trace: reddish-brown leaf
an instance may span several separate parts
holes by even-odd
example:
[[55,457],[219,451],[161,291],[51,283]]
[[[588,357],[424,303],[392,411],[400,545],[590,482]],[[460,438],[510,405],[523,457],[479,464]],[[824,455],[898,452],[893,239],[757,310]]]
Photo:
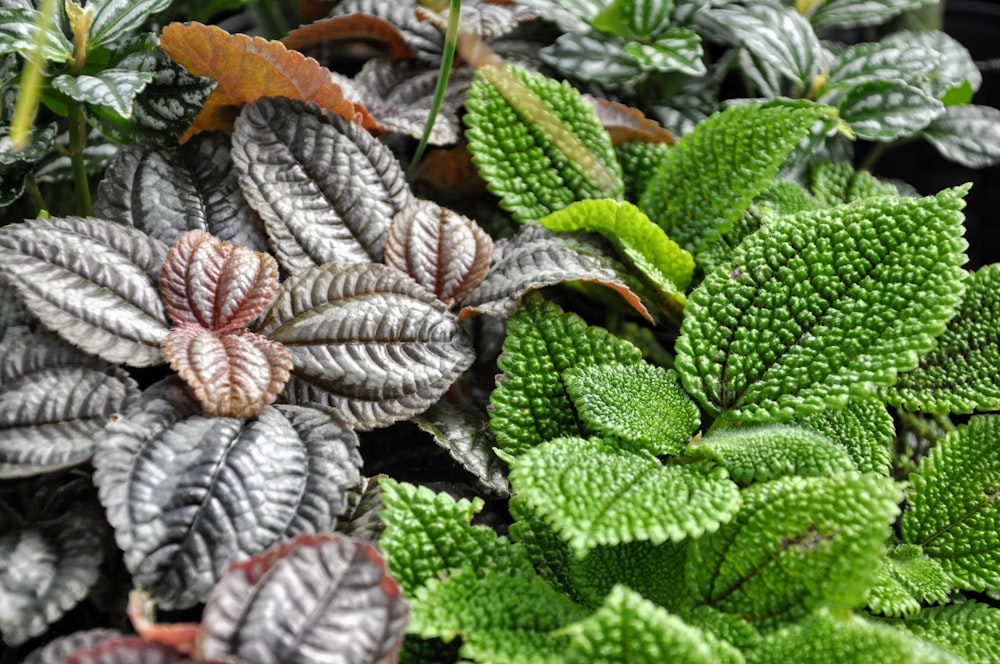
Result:
[[182,142],[202,131],[220,129],[232,132],[232,124],[226,121],[235,115],[230,107],[238,107],[262,97],[286,97],[312,102],[349,120],[356,121],[369,130],[376,129],[376,123],[363,107],[346,100],[340,87],[331,80],[330,72],[316,61],[286,47],[280,42],[239,34],[231,34],[215,26],[208,26],[198,23],[174,23],[165,27],[161,36],[161,45],[174,60],[196,75],[211,77],[219,83],[202,111],[182,138]]
[[328,15],[331,10],[338,0],[297,0],[299,14],[303,22],[311,22]]
[[163,344],[163,351],[171,366],[192,389],[203,407],[215,416],[251,418],[273,402],[289,378],[292,363],[289,351],[281,344],[244,329],[223,333],[208,331],[196,325],[173,328]]
[[287,48],[302,51],[321,44],[328,44],[332,42],[360,42],[373,45],[390,58],[396,59],[417,57],[395,26],[382,18],[366,14],[351,14],[322,19],[292,31],[281,41]]
[[402,271],[433,292],[448,306],[460,301],[474,289],[484,277],[489,267],[492,254],[492,239],[471,219],[427,200],[415,200],[395,215],[387,238],[384,263]]
[[197,657],[197,643],[201,627],[199,623],[156,623],[154,615],[154,607],[152,599],[144,592],[139,590],[133,590],[129,595],[127,613],[134,629],[145,641],[170,646],[180,653],[193,657]]
[[638,109],[622,104],[589,95],[583,95],[584,99],[594,107],[601,123],[611,136],[613,144],[616,146],[626,142],[635,141],[673,145],[676,141],[672,133],[653,120],[647,117]]
[[222,332],[244,327],[266,309],[273,299],[278,289],[278,265],[272,256],[240,246],[223,242],[202,230],[186,232],[176,241],[167,254],[161,271],[160,289],[168,315],[176,326],[194,325],[209,330]]
[[425,182],[446,198],[452,198],[486,192],[486,185],[473,163],[467,145],[455,148],[429,151],[416,170],[413,177],[415,181]]

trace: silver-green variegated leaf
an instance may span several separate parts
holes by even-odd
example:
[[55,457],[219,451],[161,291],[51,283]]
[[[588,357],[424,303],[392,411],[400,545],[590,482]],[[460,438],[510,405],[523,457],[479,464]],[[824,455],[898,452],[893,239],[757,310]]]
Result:
[[0,272],[19,292],[28,309],[48,327],[76,346],[109,362],[145,366],[164,362],[160,346],[169,331],[169,324],[158,290],[160,270],[168,248],[163,243],[135,229],[95,218],[66,217],[34,220],[0,230]]
[[494,66],[481,67],[468,95],[465,120],[469,128],[466,133],[472,158],[489,189],[501,199],[500,204],[520,223],[535,221],[577,200],[588,198],[620,197],[623,192],[621,173],[610,138],[598,119],[592,106],[570,85],[509,65],[502,69]]
[[656,664],[668,661],[681,661],[693,664],[742,664],[745,660],[739,650],[711,633],[689,624],[624,585],[616,585],[595,613],[583,620],[565,627],[562,631],[570,636],[571,641],[564,662],[581,664],[597,662],[643,664]]
[[949,106],[920,133],[945,157],[970,168],[983,168],[993,166],[1000,163],[1000,109],[989,106],[970,104],[958,106]]
[[1000,659],[1000,609],[976,600],[970,600],[945,606],[935,606],[923,609],[909,620],[895,622],[894,625],[959,656],[965,661],[977,664],[989,664]]
[[545,442],[521,455],[511,469],[510,479],[513,490],[570,545],[579,559],[596,546],[642,541],[658,544],[699,536],[717,529],[732,518],[740,503],[739,490],[722,469],[708,472],[698,465],[666,466],[651,454],[628,451],[610,441],[567,437]]
[[141,28],[149,16],[167,9],[173,0],[89,0],[86,9],[94,12],[88,29],[87,44],[89,49],[109,44]]
[[959,267],[965,260],[961,209],[966,186],[923,198],[873,198],[838,207],[778,217],[768,223],[767,232],[752,235],[735,249],[729,263],[712,272],[690,296],[677,348],[676,366],[688,391],[712,414],[730,413],[737,418],[751,420],[787,420],[831,407],[843,407],[851,397],[863,397],[895,383],[898,374],[917,367],[920,356],[930,350],[959,305],[966,272]]
[[[40,32],[39,23],[42,13],[32,8],[27,7],[1,6],[0,11],[0,55],[13,54],[23,55],[34,51]],[[72,42],[62,33],[57,21],[53,21],[41,41],[42,47],[41,54],[45,61],[58,63],[71,61],[74,49]]]
[[673,28],[658,36],[651,44],[632,42],[625,44],[624,49],[644,71],[663,72],[676,72],[692,76],[701,76],[708,73],[703,60],[704,54],[700,38],[695,31],[685,28]]
[[849,87],[863,83],[892,79],[917,84],[933,71],[937,60],[937,52],[928,48],[895,42],[863,42],[849,47],[837,55],[827,73],[823,91],[844,87]]
[[31,638],[45,633],[49,626],[61,618],[89,594],[100,576],[100,566],[104,556],[103,538],[107,527],[103,522],[99,511],[80,506],[57,518],[34,522],[8,529],[0,535],[0,631],[7,646],[17,646]]
[[140,395],[135,382],[124,372],[92,356],[87,355],[48,333],[10,335],[0,341],[0,478],[22,477],[50,472],[88,461],[102,436],[104,427],[115,414],[122,412]]
[[835,28],[844,28],[861,27],[881,24],[895,16],[929,3],[929,0],[825,0],[808,3],[810,8],[806,14],[812,24],[817,31]]
[[952,589],[951,580],[939,562],[927,556],[919,546],[904,543],[889,551],[880,563],[875,582],[868,592],[868,606],[873,613],[896,617],[916,615],[924,604],[945,604]]
[[674,5],[674,0],[615,0],[590,22],[596,28],[614,34],[625,39],[643,40],[648,41],[669,28]]
[[561,377],[579,418],[589,432],[595,435],[618,438],[630,448],[646,450],[654,454],[679,454],[700,423],[700,415],[696,405],[679,385],[677,373],[641,361],[636,364],[601,364],[567,369]]
[[741,428],[714,433],[686,447],[686,454],[698,458],[713,459],[728,471],[734,481],[746,485],[787,476],[827,476],[854,471],[856,467],[846,449],[822,435],[802,428],[777,425]]
[[287,347],[292,357],[292,375],[283,393],[289,403],[313,403],[335,410],[347,425],[363,430],[379,427],[422,412],[436,402],[475,358],[471,342],[455,318],[434,294],[396,269],[379,264],[327,265],[300,272],[282,283],[276,299],[257,328],[257,332]]
[[796,424],[819,433],[846,449],[858,470],[862,472],[875,472],[885,476],[890,475],[893,459],[891,450],[895,440],[896,428],[892,417],[881,398],[850,399],[845,407],[837,410],[827,409],[797,420]]
[[609,85],[625,85],[641,79],[646,73],[634,56],[627,51],[623,42],[614,37],[591,31],[582,33],[572,32],[563,34],[551,45],[541,49],[539,53],[542,61],[560,71],[586,81]]
[[107,107],[125,119],[132,116],[134,102],[137,96],[155,77],[154,73],[122,69],[106,69],[95,75],[60,75],[52,80],[53,87],[74,100],[90,105]]
[[851,86],[836,102],[841,116],[859,138],[875,141],[889,141],[913,134],[923,129],[944,112],[944,104],[914,85],[896,80],[874,80]]
[[555,304],[546,302],[539,294],[527,297],[507,323],[503,351],[497,361],[498,367],[502,372],[490,397],[490,423],[499,447],[508,455],[517,455],[548,440],[564,436],[581,436],[585,433],[575,414],[563,377],[565,370],[604,364],[634,364],[640,362],[643,354],[637,347],[610,334],[606,329],[589,325],[576,314],[565,313]]
[[968,423],[949,433],[923,459],[916,473],[910,475],[911,487],[907,494],[910,509],[904,513],[901,523],[902,536],[906,542],[919,545],[932,558],[940,562],[958,588],[979,591],[1000,589],[1000,549],[996,545],[996,533],[1000,527],[1000,512],[997,501],[1000,488],[1000,416],[974,416]]
[[448,401],[442,400],[414,419],[418,427],[431,435],[436,443],[448,451],[452,458],[473,475],[485,487],[499,497],[509,497],[510,493],[506,465],[495,453],[496,441],[490,429],[488,415],[480,409],[470,405],[466,406],[456,405]]
[[148,388],[141,399],[110,427],[94,458],[96,484],[136,587],[144,589],[164,608],[181,608],[204,602],[229,564],[256,554],[282,540],[303,533],[321,533],[332,529],[336,516],[346,507],[347,491],[359,481],[361,463],[356,434],[330,416],[316,410],[292,406],[267,407],[251,420],[207,416],[179,381],[171,379]]
[[933,73],[922,86],[927,93],[936,98],[943,100],[949,91],[968,85],[973,93],[980,88],[983,79],[980,71],[967,48],[953,37],[940,30],[928,30],[924,31],[896,31],[882,41],[910,47],[930,49],[938,55]]
[[392,218],[413,198],[399,164],[387,146],[354,123],[305,103],[281,98],[263,98],[246,106],[237,120],[232,141],[232,157],[244,196],[264,219],[273,252],[283,268],[293,273],[328,263],[368,263],[381,261]]
[[217,132],[203,132],[172,152],[158,149],[146,143],[137,143],[124,150],[108,170],[99,186],[94,215],[122,224],[135,227],[170,246],[184,233],[191,230],[203,230],[223,241],[245,246],[257,251],[266,251],[267,239],[262,220],[244,199],[233,170],[228,137]]
[[934,349],[923,357],[914,371],[901,375],[899,381],[885,393],[889,402],[914,411],[941,413],[964,413],[1000,410],[1000,263],[982,267],[971,275],[957,313],[938,340]]
[[842,611],[862,606],[898,511],[901,489],[890,479],[871,474],[850,473],[827,477],[786,477],[753,485],[741,492],[742,505],[732,520],[717,531],[689,542],[686,566],[688,584],[702,601],[726,613],[736,614],[762,626],[779,626],[804,616],[821,607]]
[[529,5],[540,16],[557,24],[565,32],[584,32],[591,28],[591,22],[606,8],[607,3],[602,0],[532,0]]

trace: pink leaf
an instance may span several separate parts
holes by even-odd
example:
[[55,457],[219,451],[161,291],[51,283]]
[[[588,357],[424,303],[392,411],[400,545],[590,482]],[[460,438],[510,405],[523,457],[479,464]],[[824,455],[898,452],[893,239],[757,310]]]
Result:
[[278,289],[278,269],[276,261],[269,255],[224,242],[205,232],[196,230],[183,234],[171,247],[163,264],[160,286],[167,313],[176,326],[194,325],[205,329],[223,332],[243,327],[264,311],[273,299]]
[[172,329],[163,345],[163,351],[171,366],[192,388],[204,408],[214,415],[229,417],[251,417],[273,401],[289,378],[292,362],[288,350],[281,344],[244,329],[220,333],[204,329],[194,324]]

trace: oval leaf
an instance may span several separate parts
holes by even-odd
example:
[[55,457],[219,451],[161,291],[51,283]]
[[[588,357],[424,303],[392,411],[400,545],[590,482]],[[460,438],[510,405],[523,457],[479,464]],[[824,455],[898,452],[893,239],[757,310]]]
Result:
[[412,198],[399,163],[386,146],[352,123],[299,102],[281,99],[263,99],[246,107],[237,122],[233,143],[233,158],[244,194],[264,219],[277,259],[286,270],[292,273],[330,262],[381,262],[387,233],[392,219]]
[[385,249],[385,263],[402,271],[433,292],[448,306],[460,301],[476,287],[486,274],[492,254],[493,241],[473,220],[430,201],[419,200],[411,203],[397,214],[390,229]]
[[164,360],[159,346],[169,332],[168,321],[158,290],[160,271],[167,249],[165,245],[137,230],[94,218],[67,217],[36,220],[8,227],[0,233],[0,272],[17,288],[29,310],[51,329],[73,344],[109,362],[141,366],[157,364]]
[[230,562],[254,555],[281,540],[302,533],[323,532],[332,529],[336,515],[346,507],[346,493],[360,478],[356,435],[329,416],[314,410],[287,406],[266,408],[252,420],[201,416],[199,406],[175,379],[151,386],[138,403],[109,428],[109,435],[95,456],[95,482],[136,585],[147,590],[165,608],[186,607],[204,601]]
[[245,562],[234,564],[226,573],[214,591],[203,613],[201,648],[203,656],[223,658],[234,656],[249,664],[268,664],[278,661],[335,661],[347,664],[381,664],[395,661],[409,617],[409,608],[396,583],[387,573],[384,562],[374,546],[339,534],[319,536],[302,536],[278,546]]
[[327,17],[302,26],[290,32],[282,41],[286,48],[298,51],[304,51],[312,47],[321,46],[328,48],[341,42],[354,43],[360,42],[367,46],[377,45],[386,57],[394,59],[412,58],[416,54],[407,44],[400,32],[392,23],[380,17],[359,13],[347,15]]
[[259,332],[288,347],[293,359],[292,376],[284,395],[292,403],[313,402],[335,409],[348,425],[363,429],[375,428],[421,412],[437,401],[474,359],[471,342],[442,302],[430,292],[399,271],[380,264],[332,265],[317,267],[285,280],[274,303],[259,327]]

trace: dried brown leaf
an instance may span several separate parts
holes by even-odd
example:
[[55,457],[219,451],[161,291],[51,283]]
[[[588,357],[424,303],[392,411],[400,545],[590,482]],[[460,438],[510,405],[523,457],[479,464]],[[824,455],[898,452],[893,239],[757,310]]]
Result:
[[595,108],[599,120],[611,136],[613,145],[617,146],[623,143],[635,141],[673,145],[676,141],[672,133],[653,120],[645,116],[639,109],[615,102],[585,94],[582,98]]

